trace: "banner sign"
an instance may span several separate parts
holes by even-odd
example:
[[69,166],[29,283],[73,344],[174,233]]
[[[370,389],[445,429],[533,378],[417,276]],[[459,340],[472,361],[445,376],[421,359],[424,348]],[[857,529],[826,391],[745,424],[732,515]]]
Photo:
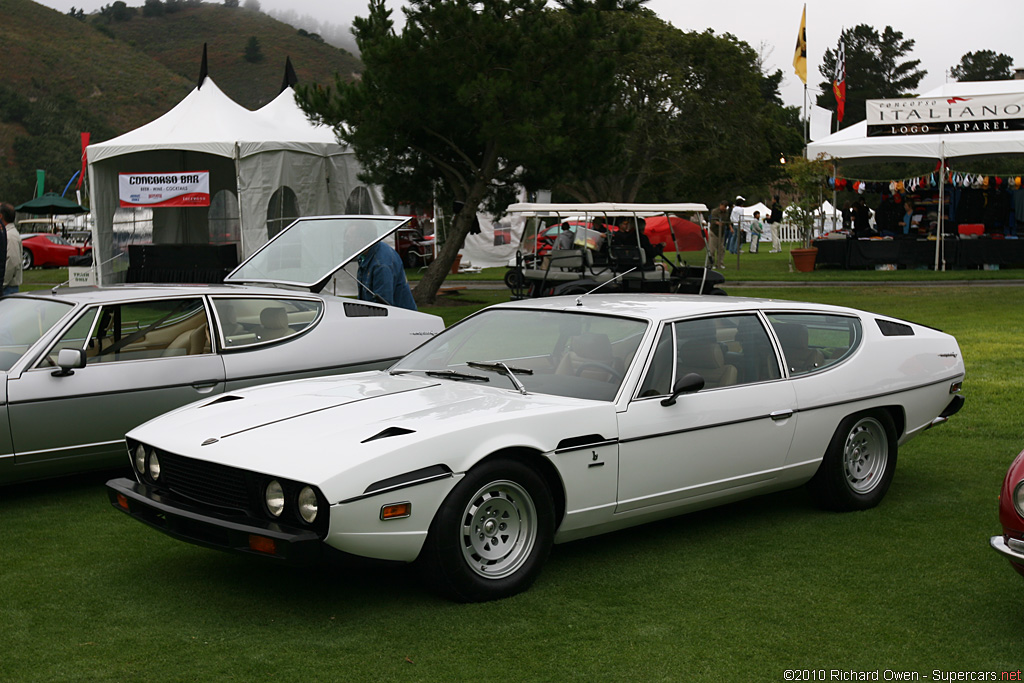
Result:
[[982,95],[970,97],[946,97],[867,100],[867,136],[891,136],[1024,130],[1024,93],[997,95]]
[[119,198],[121,207],[142,207],[146,208],[169,207],[201,207],[210,205],[209,171],[191,171],[189,172],[155,173],[119,173]]

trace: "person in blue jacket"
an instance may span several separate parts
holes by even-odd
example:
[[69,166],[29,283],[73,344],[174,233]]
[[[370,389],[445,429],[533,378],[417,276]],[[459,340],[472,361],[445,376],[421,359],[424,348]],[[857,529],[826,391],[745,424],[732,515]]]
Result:
[[394,249],[383,242],[377,242],[357,258],[358,264],[357,278],[359,282],[358,299],[366,301],[371,301],[413,310],[418,310],[405,275],[402,260]]

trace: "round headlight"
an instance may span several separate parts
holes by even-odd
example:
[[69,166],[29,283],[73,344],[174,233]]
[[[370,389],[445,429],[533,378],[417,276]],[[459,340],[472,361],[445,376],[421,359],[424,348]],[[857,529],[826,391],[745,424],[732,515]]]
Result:
[[1016,486],[1013,493],[1013,504],[1019,516],[1024,517],[1024,480],[1021,480]]
[[159,459],[155,451],[149,455],[148,462],[148,471],[149,475],[153,481],[159,480],[161,472],[161,468]]
[[318,511],[318,501],[315,493],[308,485],[300,491],[298,498],[298,508],[302,519],[311,524],[316,518]]
[[281,484],[276,480],[271,480],[267,485],[265,491],[265,501],[268,511],[275,517],[279,517],[282,513],[285,506],[284,493]]
[[146,469],[146,455],[145,450],[142,444],[138,444],[134,452],[134,464],[136,469],[139,474],[144,474]]

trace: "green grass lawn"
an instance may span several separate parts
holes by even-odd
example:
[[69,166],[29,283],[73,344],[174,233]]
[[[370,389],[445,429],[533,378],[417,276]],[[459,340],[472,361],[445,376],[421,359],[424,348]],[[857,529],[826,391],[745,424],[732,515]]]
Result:
[[[877,671],[912,671],[930,680],[934,672],[1017,672],[1024,652],[1024,580],[988,547],[988,537],[998,531],[997,496],[1008,463],[1024,445],[1024,353],[1024,287],[883,287],[749,288],[742,294],[853,305],[931,325],[957,335],[967,364],[966,407],[954,419],[902,447],[895,479],[885,502],[871,511],[841,514],[818,511],[798,489],[556,547],[536,584],[525,594],[490,604],[456,605],[425,592],[410,567],[289,569],[180,543],[111,509],[102,486],[108,474],[0,488],[0,679],[14,681],[398,680],[425,681],[783,681],[786,669]],[[460,316],[508,293],[463,291],[460,304],[431,308]]]

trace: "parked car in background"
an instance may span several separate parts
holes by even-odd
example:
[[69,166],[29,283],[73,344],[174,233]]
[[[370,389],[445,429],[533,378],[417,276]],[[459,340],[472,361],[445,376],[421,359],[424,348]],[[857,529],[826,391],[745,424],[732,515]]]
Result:
[[965,365],[954,337],[926,327],[848,308],[772,300],[635,294],[546,298],[495,305],[447,329],[384,371],[271,385],[206,399],[129,431],[126,445],[135,476],[108,481],[108,495],[115,508],[173,537],[205,546],[302,564],[334,551],[386,560],[418,563],[435,589],[459,601],[503,598],[526,589],[538,575],[552,545],[772,491],[806,485],[821,507],[856,511],[880,504],[893,478],[899,446],[958,412]]
[[147,285],[71,288],[27,292],[0,299],[0,395],[4,414],[0,426],[0,484],[123,464],[123,437],[129,429],[157,415],[190,402],[266,382],[383,368],[444,328],[440,317],[323,294],[335,270],[404,223],[404,219],[384,216],[300,218],[229,275],[225,285]]
[[81,244],[73,244],[62,236],[46,233],[30,233],[22,235],[22,268],[26,270],[35,266],[42,267],[68,267],[70,258],[84,255],[92,251],[92,247]]
[[1010,465],[1003,483],[999,499],[999,517],[1004,533],[989,538],[991,547],[1009,560],[1014,569],[1024,576],[1024,451],[1022,451]]

